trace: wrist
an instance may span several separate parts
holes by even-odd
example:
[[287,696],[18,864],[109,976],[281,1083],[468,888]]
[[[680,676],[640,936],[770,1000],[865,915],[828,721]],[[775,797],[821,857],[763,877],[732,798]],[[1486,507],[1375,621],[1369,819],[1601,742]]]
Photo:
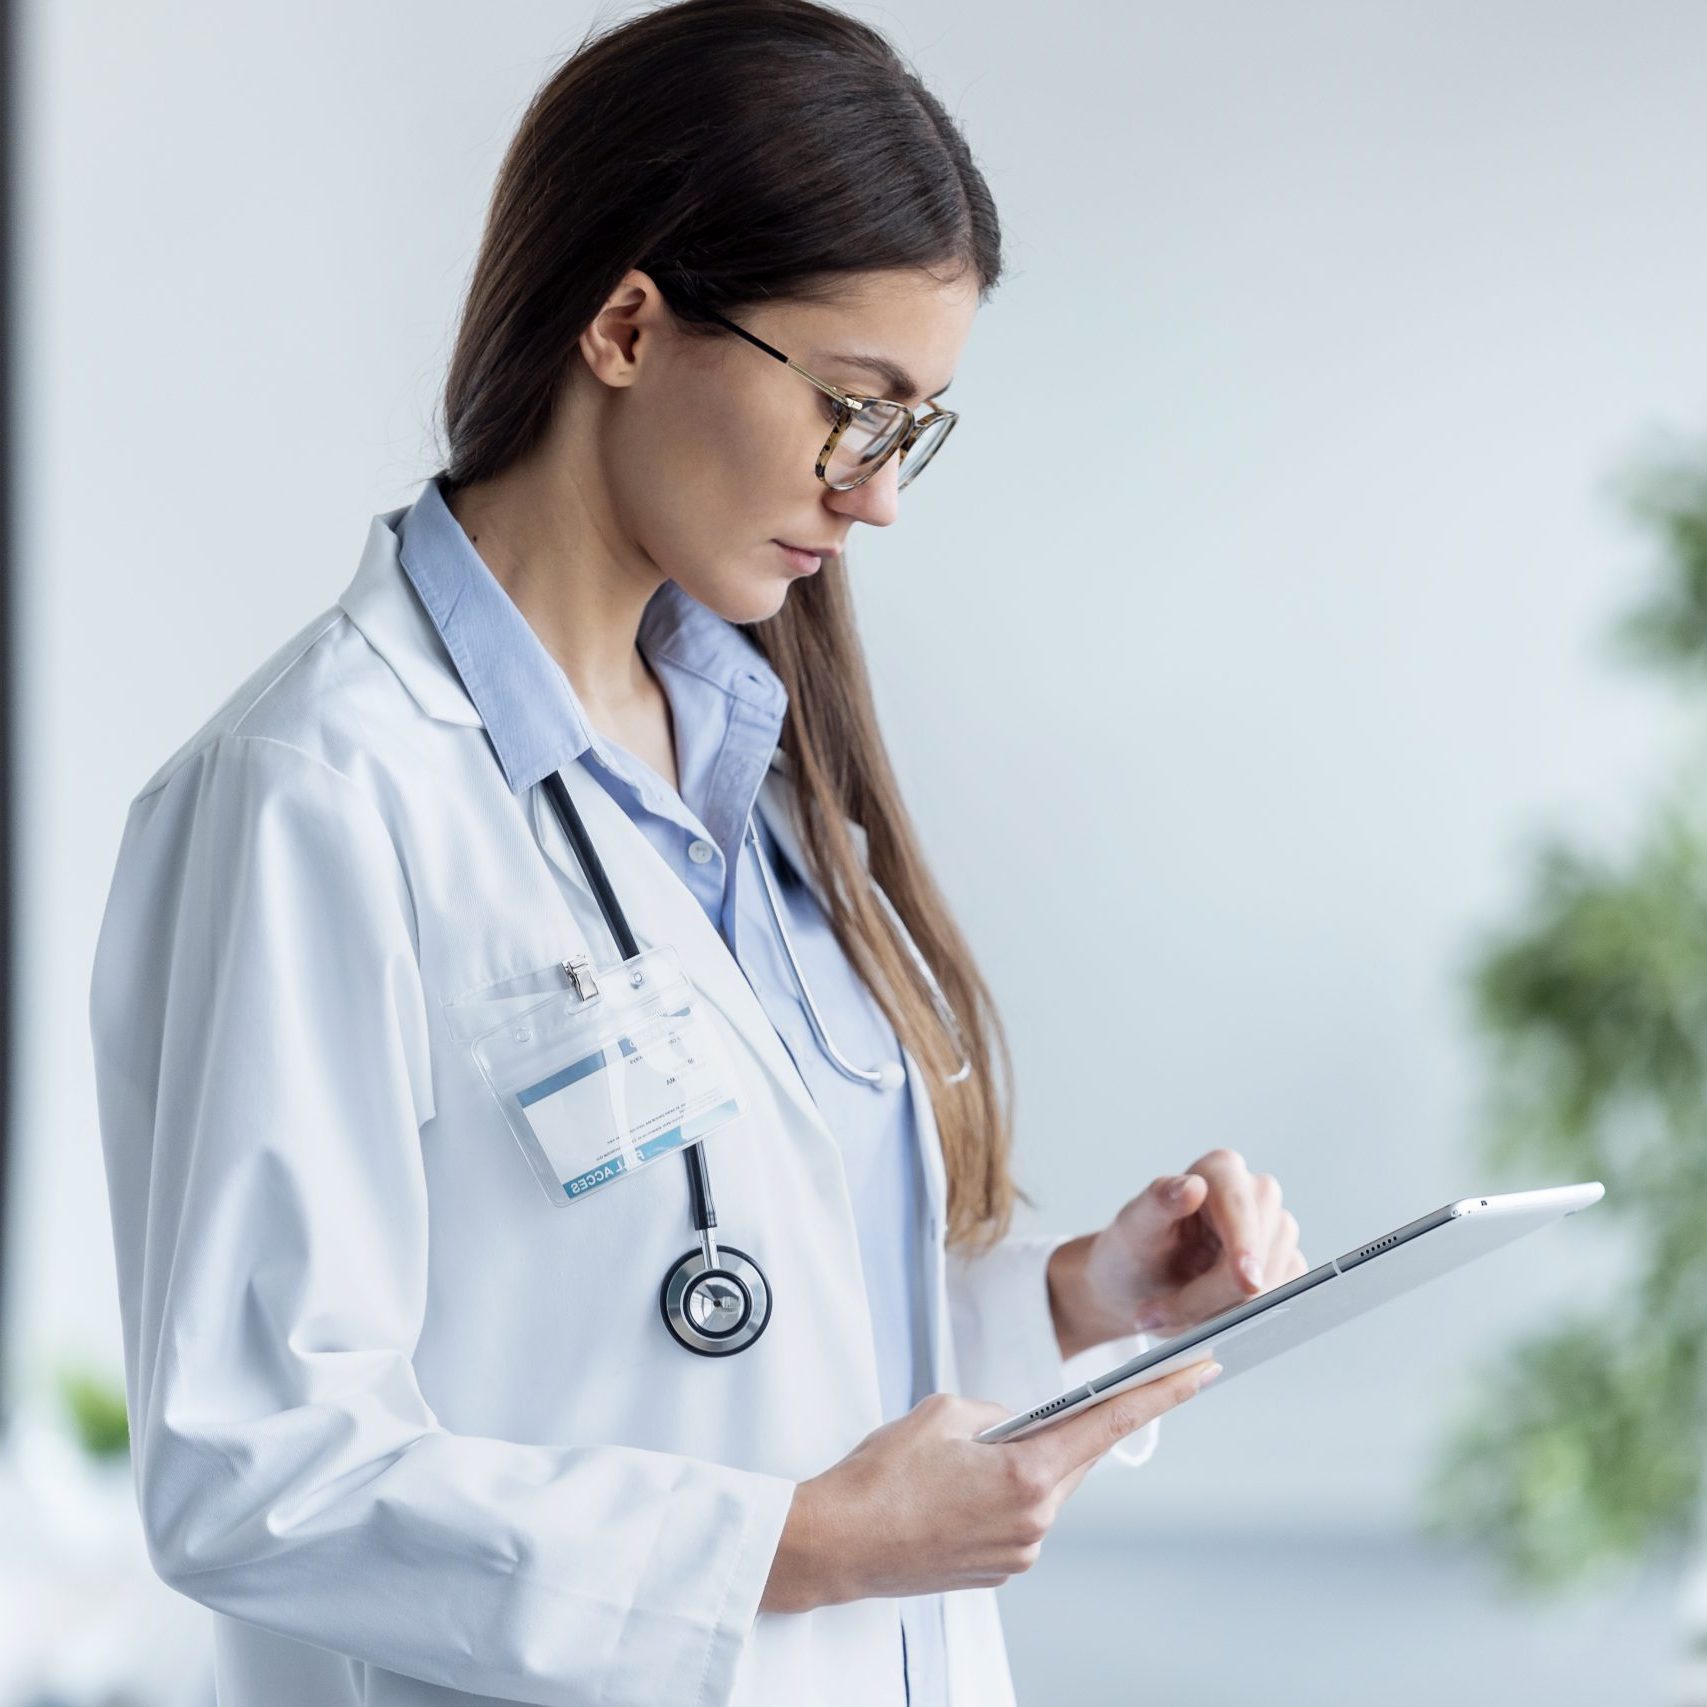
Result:
[[1131,1315],[1111,1309],[1090,1285],[1087,1263],[1097,1235],[1087,1234],[1065,1241],[1052,1252],[1047,1266],[1048,1292],[1053,1323],[1063,1359],[1067,1359],[1092,1346],[1129,1335],[1136,1331]]
[[817,1477],[797,1484],[758,1610],[762,1611],[799,1613],[853,1597],[843,1591],[839,1573],[842,1556],[834,1540],[825,1490]]

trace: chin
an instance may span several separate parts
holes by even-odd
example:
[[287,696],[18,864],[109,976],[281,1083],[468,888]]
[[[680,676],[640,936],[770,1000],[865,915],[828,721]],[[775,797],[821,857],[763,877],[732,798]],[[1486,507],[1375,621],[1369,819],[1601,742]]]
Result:
[[687,588],[695,598],[725,620],[737,624],[750,624],[772,617],[783,607],[795,577],[785,573],[774,577],[742,577],[735,585],[723,585],[713,588]]

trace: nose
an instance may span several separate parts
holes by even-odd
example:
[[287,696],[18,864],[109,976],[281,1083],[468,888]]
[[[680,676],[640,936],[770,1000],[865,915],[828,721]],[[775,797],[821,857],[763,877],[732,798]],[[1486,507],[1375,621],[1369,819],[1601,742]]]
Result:
[[832,508],[838,513],[875,526],[888,526],[897,519],[899,511],[898,479],[901,463],[898,455],[892,454],[872,476],[858,487],[843,491],[826,488],[826,494]]

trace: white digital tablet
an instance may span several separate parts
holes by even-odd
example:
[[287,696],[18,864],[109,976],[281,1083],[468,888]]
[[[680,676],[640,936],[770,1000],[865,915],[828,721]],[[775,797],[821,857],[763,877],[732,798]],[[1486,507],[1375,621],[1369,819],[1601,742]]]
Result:
[[1238,1374],[1379,1305],[1545,1225],[1597,1202],[1605,1193],[1599,1181],[1457,1200],[1174,1336],[1097,1377],[984,1430],[974,1438],[990,1443],[1018,1438],[1121,1393],[1211,1356],[1223,1366],[1213,1391],[1218,1391]]

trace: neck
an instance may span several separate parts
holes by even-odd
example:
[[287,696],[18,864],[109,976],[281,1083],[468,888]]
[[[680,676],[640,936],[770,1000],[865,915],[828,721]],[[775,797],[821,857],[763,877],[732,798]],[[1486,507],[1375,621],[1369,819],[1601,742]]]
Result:
[[593,722],[616,719],[651,692],[651,678],[636,643],[641,616],[662,578],[622,538],[601,495],[589,492],[578,477],[574,460],[554,458],[554,466],[527,459],[489,480],[475,483],[450,496],[449,507],[480,556],[565,673]]

